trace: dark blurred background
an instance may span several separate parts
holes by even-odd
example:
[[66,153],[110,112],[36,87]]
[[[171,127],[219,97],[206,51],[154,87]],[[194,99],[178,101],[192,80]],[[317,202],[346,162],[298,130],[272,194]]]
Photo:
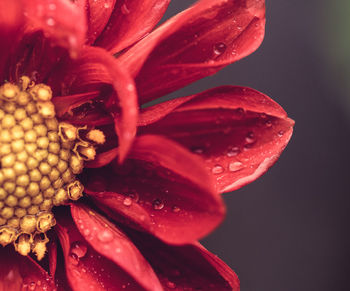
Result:
[[[242,291],[309,291],[350,290],[348,275],[350,271],[350,182],[350,129],[350,0],[312,0],[304,1],[274,0],[267,3],[267,22],[265,39],[261,47],[252,55],[226,68],[214,76],[202,80],[175,93],[170,97],[187,95],[224,84],[244,85],[266,93],[280,104],[296,122],[294,136],[278,162],[270,171],[257,181],[224,197],[227,205],[227,216],[225,222],[210,236],[202,241],[206,247],[225,261],[239,275]],[[196,1],[187,0],[173,0],[164,18],[168,18]]]

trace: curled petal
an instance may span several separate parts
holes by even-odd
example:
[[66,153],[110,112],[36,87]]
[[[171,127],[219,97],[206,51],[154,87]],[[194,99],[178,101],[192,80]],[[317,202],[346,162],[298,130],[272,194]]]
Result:
[[116,5],[106,27],[97,40],[95,44],[105,48],[114,54],[131,45],[140,39],[152,30],[155,25],[156,25],[163,15],[171,0],[121,0],[116,2]]
[[278,158],[287,144],[292,134],[294,123],[280,106],[265,95],[252,89],[232,86],[225,86],[212,89],[196,95],[180,98],[166,102],[147,108],[141,113],[139,130],[141,134],[157,134],[164,135],[178,142],[200,156],[205,160],[208,171],[215,178],[217,191],[222,192],[232,191],[253,181],[263,174]]
[[228,291],[240,291],[240,284],[237,275],[222,261],[217,257],[209,252],[198,243],[181,246],[173,246],[165,244],[153,237],[134,232],[130,232],[130,236],[143,254],[150,263],[157,274],[163,286],[164,290],[198,290],[209,291],[213,290]]
[[58,225],[55,227],[62,246],[65,264],[66,275],[71,288],[75,291],[90,290],[102,291],[107,290],[122,290],[127,286],[130,290],[141,291],[145,290],[124,271],[112,261],[102,256],[92,247],[89,244],[80,233],[72,221],[69,213],[60,213],[62,214],[57,216],[58,220]]
[[141,104],[175,90],[206,76],[214,74],[223,67],[244,57],[256,50],[263,40],[265,23],[265,5],[263,0],[254,1],[248,0],[200,0],[193,6],[169,20],[149,35],[143,39],[119,57],[122,63],[126,65],[136,78],[136,82]]
[[39,266],[34,260],[29,257],[25,257],[13,251],[13,249],[9,247],[0,249],[1,262],[0,263],[0,290],[36,290],[40,291],[49,290],[57,290],[55,284],[54,280],[48,275],[46,271]]
[[180,146],[160,136],[143,136],[136,139],[132,149],[123,165],[119,165],[114,162],[111,166],[96,170],[86,171],[85,181],[86,192],[108,213],[116,219],[136,228],[149,232],[167,242],[175,244],[181,244],[191,242],[206,235],[220,223],[224,215],[224,207],[220,197],[214,192],[212,179],[204,169],[204,165],[200,159]]
[[80,232],[88,243],[99,253],[112,261],[122,268],[144,287],[148,290],[163,290],[158,280],[151,267],[128,237],[114,225],[104,218],[95,212],[82,205],[71,204],[71,210],[72,216]]
[[[77,112],[72,116],[62,117],[73,123],[78,124],[89,124],[96,125],[107,124],[114,121],[115,129],[119,138],[119,159],[122,161],[128,151],[136,133],[136,126],[138,115],[137,95],[133,80],[116,59],[101,48],[89,47],[85,47],[75,62],[66,67],[63,73],[65,76],[64,83],[69,95],[76,95],[71,97],[58,97],[53,99],[53,103],[63,105],[66,99],[72,98],[72,102],[68,101],[70,110],[77,108]],[[78,108],[83,102],[87,106],[80,110]],[[101,93],[97,96],[96,91]],[[57,99],[64,98],[63,101]],[[65,111],[60,110],[60,114]]]

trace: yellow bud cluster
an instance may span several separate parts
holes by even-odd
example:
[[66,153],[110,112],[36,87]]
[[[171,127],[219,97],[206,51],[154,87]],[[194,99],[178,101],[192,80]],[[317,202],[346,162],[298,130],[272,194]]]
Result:
[[[19,84],[6,83],[0,87],[0,244],[4,246],[13,242],[16,250],[21,254],[26,255],[32,250],[40,260],[45,254],[47,239],[45,233],[55,225],[55,220],[51,211],[52,207],[64,204],[70,199],[75,201],[83,195],[83,185],[74,177],[83,170],[84,160],[90,160],[94,158],[96,153],[93,145],[79,137],[79,128],[64,122],[59,123],[55,117],[55,108],[51,101],[52,95],[51,88],[44,84],[34,84],[28,77],[24,76],[20,80]],[[103,133],[90,133],[91,137],[98,135],[100,140],[104,138]]]

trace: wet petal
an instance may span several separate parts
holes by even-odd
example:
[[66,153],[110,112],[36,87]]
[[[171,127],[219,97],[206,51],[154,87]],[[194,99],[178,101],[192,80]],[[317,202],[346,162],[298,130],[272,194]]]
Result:
[[15,252],[12,247],[1,248],[0,251],[1,262],[0,263],[0,290],[35,290],[39,291],[50,290],[56,290],[55,284],[52,278],[48,275],[46,271],[39,266],[36,262],[29,257],[25,257]]
[[116,0],[88,0],[87,3],[86,8],[88,24],[87,41],[88,44],[92,44],[100,34],[103,30],[108,22],[113,11],[115,6]]
[[131,45],[151,31],[162,17],[170,2],[170,0],[118,0],[112,14],[106,27],[97,40],[95,44],[105,48],[114,54]]
[[217,257],[209,252],[198,243],[182,246],[173,246],[165,244],[153,237],[130,231],[130,235],[140,250],[150,263],[157,274],[165,290],[199,290],[208,291],[215,290],[240,291],[238,276],[222,261]]
[[70,216],[67,212],[58,216],[58,224],[56,228],[61,244],[65,261],[65,268],[67,277],[72,290],[77,291],[94,290],[98,291],[111,290],[121,290],[127,287],[131,290],[146,290],[140,286],[125,272],[112,261],[102,256],[91,247],[75,226]]
[[214,229],[222,220],[224,213],[224,207],[220,198],[213,189],[213,184],[200,159],[178,145],[164,138],[155,136],[143,136],[138,138],[123,165],[119,165],[114,162],[112,166],[86,171],[85,182],[86,192],[106,211],[113,217],[139,229],[147,231],[167,242],[177,244],[187,243],[202,237]]
[[216,187],[219,192],[228,192],[241,187],[253,181],[263,174],[278,158],[287,144],[292,134],[294,123],[280,106],[265,95],[252,89],[232,86],[225,86],[212,89],[196,95],[180,98],[159,104],[145,109],[140,116],[140,134],[160,134],[176,141],[200,156],[205,160],[207,170],[216,180]]
[[141,104],[175,90],[206,76],[214,74],[223,67],[248,55],[257,49],[264,37],[265,15],[265,5],[263,0],[254,1],[248,0],[200,0],[197,4],[171,19],[135,45],[120,57],[121,62],[126,65],[135,77]]
[[114,225],[104,218],[95,212],[82,205],[71,204],[71,210],[72,216],[80,232],[88,243],[99,253],[112,261],[122,268],[143,286],[149,290],[163,290],[157,278],[152,269],[135,246],[125,234]]
[[77,56],[77,53],[85,42],[86,28],[87,30],[84,6],[81,0],[74,4],[74,2],[65,0],[33,0],[29,1],[24,1],[24,6],[25,14],[28,19],[28,30],[40,30],[44,32],[46,36],[52,38],[56,44],[66,48],[70,50],[72,56]]

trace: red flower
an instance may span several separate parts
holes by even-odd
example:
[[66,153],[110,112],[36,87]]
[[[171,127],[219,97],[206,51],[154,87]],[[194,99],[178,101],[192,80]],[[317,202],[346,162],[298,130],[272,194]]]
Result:
[[[152,31],[167,7],[169,0],[87,1],[48,0],[18,1],[0,3],[0,36],[3,42],[0,48],[0,77],[4,84],[0,89],[1,146],[0,193],[0,243],[7,246],[1,249],[0,286],[5,290],[90,289],[97,290],[239,290],[238,278],[226,265],[195,242],[215,228],[224,216],[224,207],[219,193],[235,190],[260,176],[276,161],[291,137],[293,124],[281,107],[266,96],[252,89],[230,86],[215,88],[202,93],[165,102],[139,110],[138,106],[211,74],[254,51],[263,40],[265,17],[264,0],[203,0]],[[41,260],[41,266],[31,257],[18,255],[9,244],[13,244],[18,253],[27,256],[31,250]],[[80,198],[83,186],[85,195],[78,203],[68,202]],[[51,208],[63,204],[70,206],[70,214],[66,206]],[[45,256],[47,235],[50,239]],[[55,232],[49,231],[56,221]]]

